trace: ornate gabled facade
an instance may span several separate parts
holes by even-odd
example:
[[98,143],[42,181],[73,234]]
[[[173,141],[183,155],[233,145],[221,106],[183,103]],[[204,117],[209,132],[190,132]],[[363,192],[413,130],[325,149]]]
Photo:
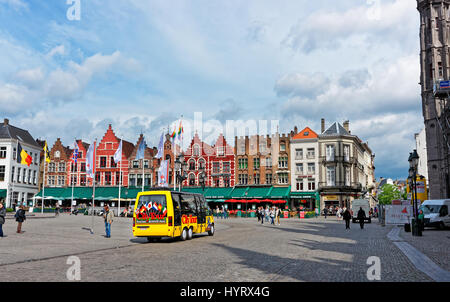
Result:
[[68,174],[70,171],[70,166],[71,162],[70,159],[72,151],[69,147],[64,147],[59,137],[57,139],[51,148],[49,152],[50,158],[50,162],[44,165],[45,173],[45,187],[66,187],[69,181]]
[[130,156],[135,147],[132,143],[123,140],[122,148],[123,152],[122,159],[118,164],[115,163],[113,157],[119,146],[120,140],[114,133],[111,125],[109,125],[108,129],[96,148],[95,161],[96,159],[96,183],[100,186],[118,186],[120,182],[120,173],[122,173],[122,186],[128,186],[129,176],[129,162]]
[[80,187],[89,186],[93,186],[92,179],[88,178],[86,174],[86,154],[88,149],[90,145],[86,143],[81,140],[76,140],[74,143],[76,142],[78,149],[78,153],[76,166],[74,160],[74,150],[71,150],[69,161],[66,168],[67,172],[67,185],[70,186],[82,186]]
[[370,194],[374,188],[374,168],[373,161],[375,156],[367,145],[363,143],[357,136],[350,133],[348,121],[344,122],[344,126],[336,122],[324,131],[324,119],[322,122],[322,132],[319,136],[319,190],[321,201],[321,209],[325,206],[331,206],[350,207],[352,199],[365,198],[371,198],[372,194]]
[[290,138],[297,133],[296,127],[295,130],[288,134],[281,134],[277,133],[270,136],[258,135],[239,137],[235,137],[236,171],[236,185],[262,185],[285,186],[289,186],[291,170],[289,158],[290,156]]
[[235,185],[235,161],[234,148],[228,144],[224,136],[221,133],[213,146],[206,143],[201,140],[196,132],[188,148],[184,153],[184,159],[187,164],[188,169],[187,179],[183,182],[183,186],[200,186],[199,178],[200,170],[203,167],[206,174],[206,180],[205,185],[212,187],[231,187]]
[[159,165],[154,160],[154,149],[146,147],[144,154],[144,160],[136,160],[136,156],[138,151],[139,146],[144,138],[143,134],[141,134],[136,144],[134,149],[129,158],[129,187],[142,187],[144,179],[144,187],[154,186],[156,180],[155,171],[155,167]]

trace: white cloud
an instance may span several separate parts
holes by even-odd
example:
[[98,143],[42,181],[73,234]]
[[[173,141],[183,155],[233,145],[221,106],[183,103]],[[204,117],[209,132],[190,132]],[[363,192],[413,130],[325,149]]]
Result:
[[16,9],[23,9],[28,8],[28,4],[26,3],[22,0],[0,0],[0,4],[6,4],[11,6],[12,7]]
[[56,55],[61,55],[61,56],[65,54],[65,47],[64,45],[60,45],[55,47],[48,52],[47,57],[51,57],[50,58]]
[[[306,18],[299,20],[296,25],[292,26],[287,36],[283,39],[282,44],[305,53],[309,53],[318,49],[326,49],[333,50],[345,43],[352,43],[351,38],[358,37],[363,37],[365,43],[369,44],[389,41],[392,45],[396,45],[405,48],[411,47],[411,43],[416,42],[416,36],[418,35],[418,14],[415,7],[410,0],[394,0],[393,2],[385,3],[380,3],[379,10],[374,14],[374,7],[365,3],[359,6],[348,9],[344,11],[327,11],[323,9],[315,13],[311,14]],[[412,28],[417,30],[412,33],[407,30]],[[417,18],[411,18],[415,14]]]
[[290,97],[294,96],[315,97],[321,94],[329,89],[329,80],[323,73],[317,72],[312,74],[308,73],[300,73],[288,74],[279,79],[275,85],[275,90],[278,96],[286,96]]
[[23,110],[22,106],[25,101],[28,105],[28,110],[32,110],[33,107],[44,101],[48,101],[51,103],[58,103],[68,101],[72,101],[81,97],[85,92],[88,85],[96,75],[101,75],[113,72],[135,72],[140,66],[137,61],[122,56],[120,52],[117,51],[110,55],[96,54],[88,58],[80,64],[70,61],[66,70],[59,67],[46,74],[39,68],[23,70],[16,72],[13,78],[14,82],[7,83],[0,87],[3,93],[0,97],[0,104],[7,108],[7,112],[14,113]]
[[[396,60],[380,62],[366,71],[349,71],[349,74],[345,73],[336,75],[330,75],[329,85],[325,86],[326,80],[317,80],[315,85],[309,84],[308,75],[297,75],[293,77],[288,77],[290,80],[284,91],[286,95],[293,96],[282,105],[282,112],[286,115],[307,114],[316,118],[323,116],[337,116],[348,117],[366,115],[375,115],[392,112],[418,111],[420,107],[420,88],[418,84],[420,72],[417,56],[407,56]],[[276,91],[281,95],[279,82],[286,78],[282,77],[275,87]],[[312,90],[305,90],[305,85]],[[355,75],[363,74],[355,79]]]

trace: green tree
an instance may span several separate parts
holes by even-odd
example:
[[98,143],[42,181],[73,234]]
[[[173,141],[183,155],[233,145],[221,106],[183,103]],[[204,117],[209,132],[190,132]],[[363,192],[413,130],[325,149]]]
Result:
[[378,195],[378,199],[380,204],[391,204],[392,200],[402,199],[402,195],[400,191],[396,186],[388,184],[386,184],[381,187],[382,192]]

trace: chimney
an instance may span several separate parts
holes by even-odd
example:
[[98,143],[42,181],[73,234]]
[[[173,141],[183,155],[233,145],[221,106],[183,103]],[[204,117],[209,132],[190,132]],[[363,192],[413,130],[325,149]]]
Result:
[[4,125],[6,125],[4,126],[9,125],[9,119],[5,118],[4,121]]
[[298,129],[296,125],[294,128],[294,134],[297,134],[298,133]]
[[344,121],[343,126],[346,131],[350,133],[351,133],[349,129],[349,120],[345,120],[347,121]]
[[325,120],[323,117],[321,120],[321,133],[324,133],[325,129]]

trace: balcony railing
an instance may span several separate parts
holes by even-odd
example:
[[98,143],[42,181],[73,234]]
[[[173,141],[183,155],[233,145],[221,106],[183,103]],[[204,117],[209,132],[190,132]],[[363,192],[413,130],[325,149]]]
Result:
[[348,189],[362,191],[362,184],[360,183],[356,183],[346,184],[345,181],[340,181],[336,182],[334,183],[336,184],[330,185],[326,182],[319,182],[318,186],[320,190],[321,189],[326,189],[335,188]]
[[336,156],[335,154],[334,158],[328,158],[327,156],[323,156],[319,157],[319,160],[322,164],[327,163],[338,163],[336,162],[343,163],[348,163],[353,164],[357,163],[357,159],[355,157],[349,156],[351,157],[341,156]]

